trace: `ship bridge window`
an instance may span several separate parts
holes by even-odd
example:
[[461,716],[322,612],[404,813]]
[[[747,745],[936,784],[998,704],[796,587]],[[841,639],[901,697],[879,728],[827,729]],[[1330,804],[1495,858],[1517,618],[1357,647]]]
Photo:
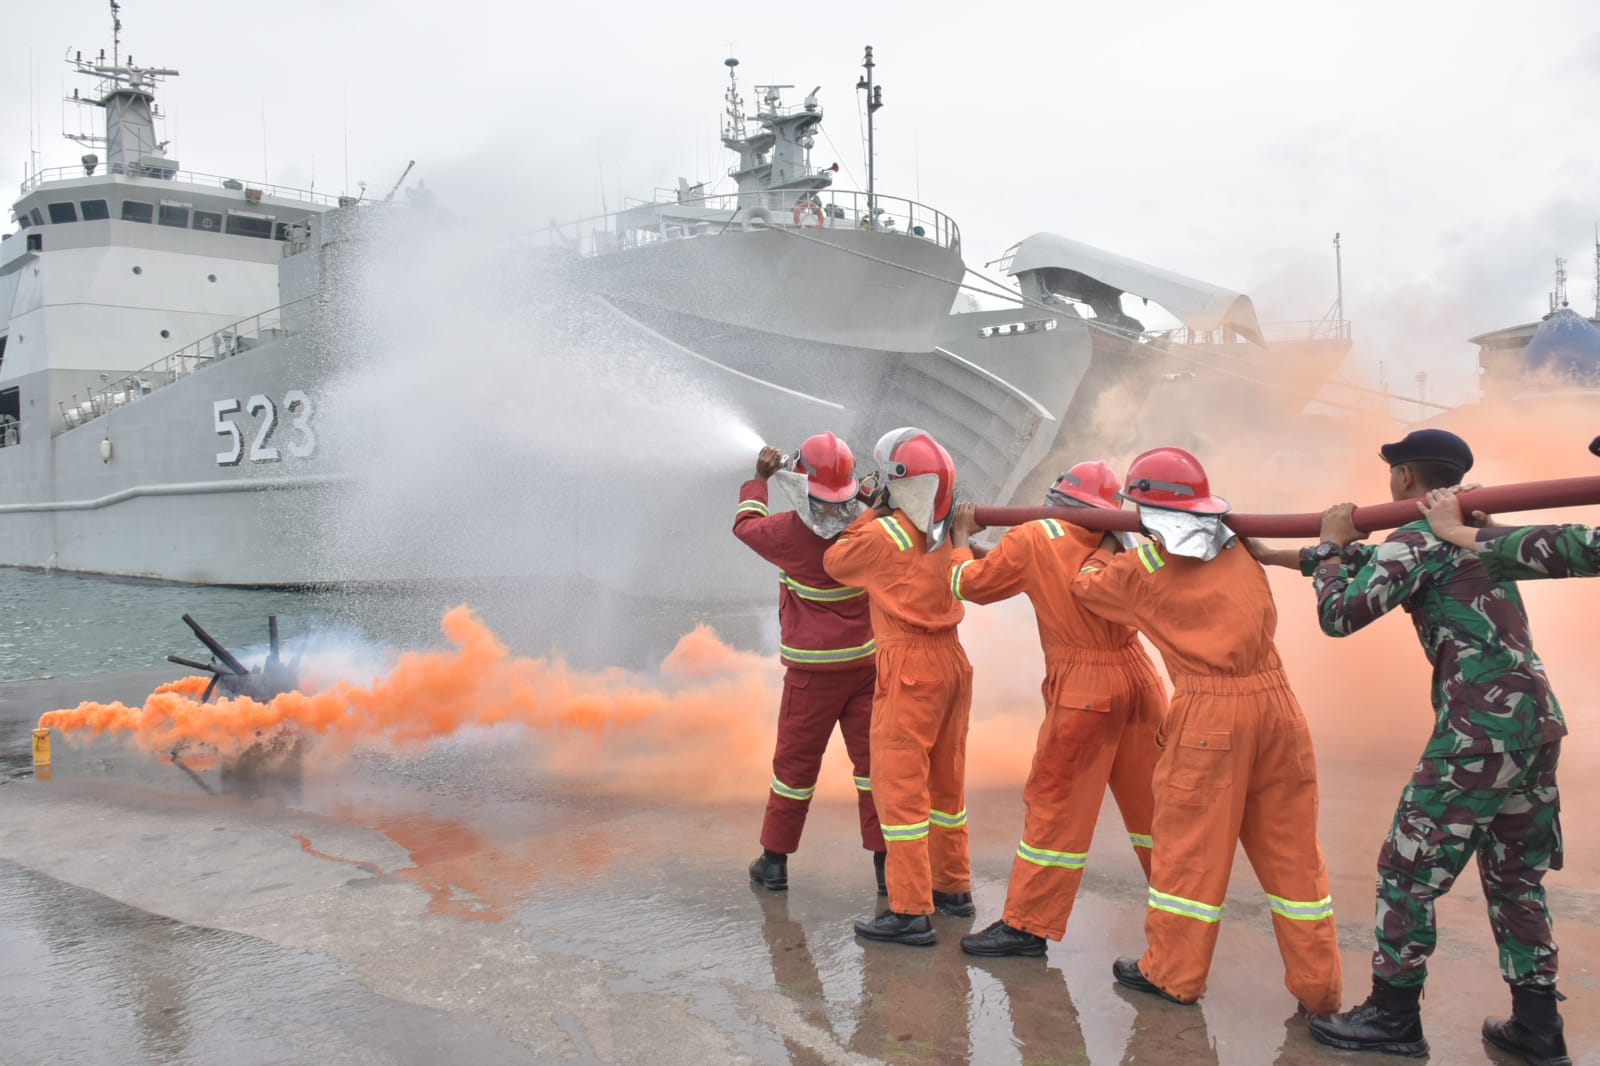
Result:
[[71,223],[77,221],[77,213],[75,204],[71,202],[63,202],[59,203],[49,203],[48,208],[50,219],[53,224]]
[[32,208],[29,213],[34,225],[41,226],[45,224],[42,216],[38,208]]
[[273,219],[268,216],[252,215],[243,213],[229,212],[226,219],[225,233],[270,239],[273,231]]
[[20,409],[19,388],[15,387],[0,391],[0,448],[18,444],[20,439]]
[[107,201],[102,199],[80,201],[81,218],[86,221],[110,219]]
[[192,228],[212,232],[219,232],[222,227],[222,217],[221,213],[199,210],[194,210],[192,217]]
[[25,230],[31,226],[31,220],[24,214],[16,216],[15,220],[18,226],[19,230]]
[[181,228],[188,228],[189,222],[190,208],[186,205],[178,205],[162,204],[159,208],[158,222],[160,225]]
[[153,205],[147,202],[128,200],[122,203],[121,218],[124,221],[143,223],[152,223],[154,216]]

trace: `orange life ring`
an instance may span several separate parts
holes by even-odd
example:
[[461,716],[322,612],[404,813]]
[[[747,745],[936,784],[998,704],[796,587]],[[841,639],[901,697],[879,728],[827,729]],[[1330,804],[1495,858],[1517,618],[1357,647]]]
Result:
[[[814,197],[805,197],[798,201],[793,212],[793,220],[795,225],[804,228],[824,228],[827,224],[821,203]],[[808,211],[815,219],[815,224],[808,226],[804,220]]]

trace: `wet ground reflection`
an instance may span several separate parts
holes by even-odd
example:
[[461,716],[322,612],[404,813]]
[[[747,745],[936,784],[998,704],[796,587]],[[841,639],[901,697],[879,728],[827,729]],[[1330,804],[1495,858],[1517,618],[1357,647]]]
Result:
[[373,994],[335,961],[234,933],[185,925],[146,913],[0,860],[0,1001],[6,1017],[0,1052],[8,1063],[132,1064],[333,1062],[435,1063],[454,1058],[461,1062],[524,1063],[538,1061],[475,1018],[398,1003]]
[[[974,960],[959,952],[959,936],[998,917],[1021,819],[1020,797],[1006,790],[971,795],[977,919],[937,918],[941,942],[928,950],[864,944],[851,935],[850,919],[881,907],[848,803],[817,802],[785,894],[755,889],[746,878],[761,805],[661,805],[589,794],[530,776],[514,742],[446,743],[407,757],[369,753],[335,765],[308,762],[297,787],[244,795],[203,791],[174,767],[109,742],[64,749],[54,780],[0,783],[0,855],[13,862],[65,862],[46,845],[62,834],[85,834],[107,861],[80,865],[71,879],[125,899],[154,899],[180,917],[201,895],[217,922],[270,933],[259,938],[168,921],[0,862],[0,1009],[31,1024],[0,1029],[0,1061],[166,1062],[407,1061],[507,1061],[569,1052],[519,1029],[528,1018],[578,1034],[571,1045],[604,1061],[632,1062],[626,1039],[661,1042],[659,1062],[892,1063],[1327,1064],[1344,1060],[1312,1043],[1285,989],[1265,907],[1245,865],[1237,867],[1210,987],[1202,1007],[1182,1008],[1118,989],[1109,977],[1110,960],[1142,945],[1143,883],[1113,815],[1105,822],[1067,938],[1042,959]],[[1489,1062],[1476,1037],[1478,1020],[1505,1007],[1477,886],[1464,883],[1441,907],[1442,943],[1425,1013],[1435,1062]],[[1324,803],[1340,817],[1326,832],[1351,1003],[1364,993],[1371,901],[1370,857],[1392,798],[1348,767],[1327,767]],[[1578,1063],[1596,1063],[1595,979],[1586,966],[1600,951],[1593,853],[1579,847],[1551,886],[1564,952],[1569,1037]],[[256,865],[221,889],[197,889],[186,851],[208,848],[211,827],[235,849],[205,860],[207,871],[238,855]],[[370,992],[379,966],[404,973],[404,1003]],[[480,1000],[451,998],[464,974],[485,985]],[[583,974],[595,989],[580,995],[567,974]],[[670,1004],[646,1026],[648,1014],[642,1004]],[[520,991],[553,973],[537,996]],[[1593,804],[1575,787],[1574,812]]]

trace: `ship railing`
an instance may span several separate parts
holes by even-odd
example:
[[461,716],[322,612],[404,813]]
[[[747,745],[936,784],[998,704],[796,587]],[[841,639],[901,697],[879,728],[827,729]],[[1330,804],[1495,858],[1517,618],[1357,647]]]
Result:
[[717,235],[735,228],[742,230],[761,225],[804,233],[815,230],[865,230],[922,240],[960,252],[960,231],[954,220],[944,213],[913,200],[855,190],[786,188],[642,202],[619,211],[563,224],[554,224],[526,236],[525,244],[531,249],[564,249],[585,257],[609,254],[651,244]]
[[[1351,338],[1351,323],[1347,320],[1322,319],[1316,320],[1269,322],[1260,324],[1262,338],[1269,344],[1302,341],[1328,341],[1349,342]],[[1146,332],[1143,336],[1147,343],[1195,346],[1200,345],[1243,344],[1252,343],[1249,339],[1227,326],[1205,329],[1198,329],[1182,326],[1171,329]]]
[[287,335],[286,312],[318,297],[312,294],[234,322],[175,351],[147,366],[104,384],[90,393],[84,401],[59,402],[62,431],[76,427],[124,406],[217,362],[245,352]]
[[[181,182],[239,192],[246,201],[254,202],[263,197],[294,200],[321,205],[335,206],[350,198],[291,187],[162,167],[157,159],[148,162],[106,164],[104,173],[122,176]],[[82,165],[44,169],[33,173],[21,183],[21,193],[25,195],[34,188],[49,182],[69,180],[86,177]]]

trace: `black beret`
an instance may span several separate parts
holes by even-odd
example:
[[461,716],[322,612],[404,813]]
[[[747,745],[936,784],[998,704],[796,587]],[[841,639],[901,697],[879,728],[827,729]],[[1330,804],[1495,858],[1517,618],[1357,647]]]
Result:
[[1455,467],[1463,474],[1470,470],[1474,460],[1470,448],[1462,438],[1446,430],[1434,428],[1414,430],[1400,441],[1383,445],[1378,453],[1391,467],[1408,462],[1439,462]]

